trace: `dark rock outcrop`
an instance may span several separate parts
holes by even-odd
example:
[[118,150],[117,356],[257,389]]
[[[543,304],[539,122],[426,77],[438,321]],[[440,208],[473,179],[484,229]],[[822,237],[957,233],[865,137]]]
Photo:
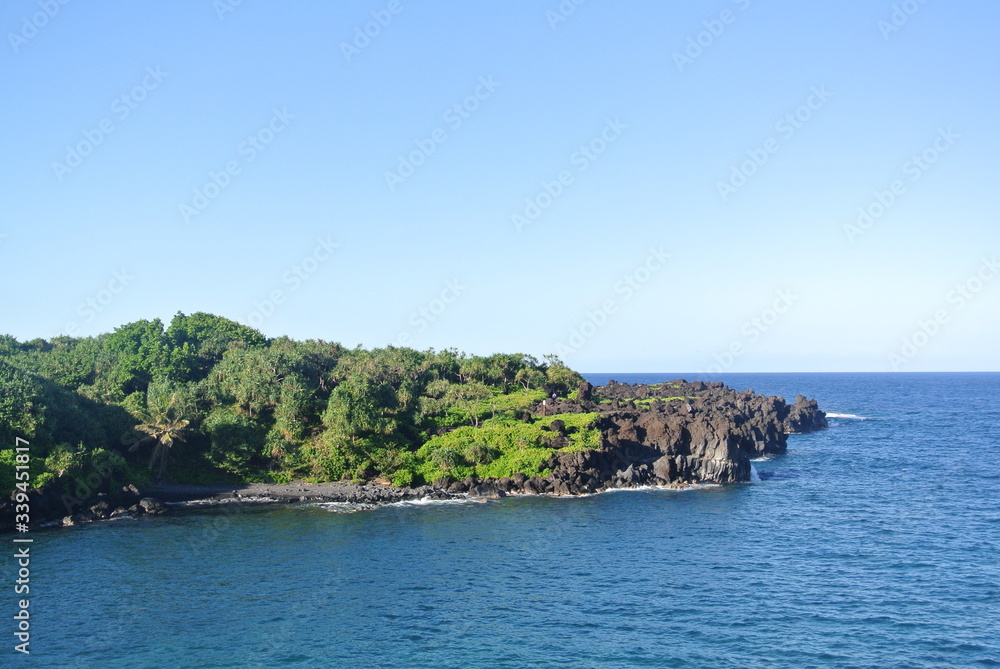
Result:
[[472,486],[469,490],[469,497],[497,499],[506,497],[506,492],[502,489],[492,482],[487,481]]
[[815,399],[808,399],[802,395],[798,395],[794,404],[789,409],[788,414],[785,418],[784,423],[785,432],[791,434],[801,434],[829,427],[824,413],[818,409],[818,405]]
[[164,513],[166,509],[162,502],[154,498],[146,497],[141,499],[138,505],[145,513],[152,515],[156,515]]
[[[608,488],[742,482],[751,480],[751,459],[786,453],[788,434],[799,434],[824,428],[828,424],[816,401],[800,396],[789,406],[783,398],[733,390],[720,383],[674,381],[660,385],[632,385],[613,382],[598,388],[583,383],[576,399],[547,399],[547,414],[598,412],[596,427],[602,432],[600,449],[573,453],[556,452],[545,466],[553,472],[544,478],[519,475],[496,482],[480,482],[470,479],[448,486],[448,492],[478,494],[480,490],[495,489],[512,494],[584,494]],[[545,445],[555,448],[568,444],[565,423],[558,419],[549,425]],[[530,414],[541,416],[541,406],[534,406]]]
[[[34,489],[27,492],[32,527],[51,525],[73,525],[118,517],[124,515],[141,515],[148,511],[138,504],[142,498],[135,486],[131,485],[114,490],[107,479],[102,479],[94,489],[90,487],[92,482],[75,480],[69,477],[54,479],[41,490]],[[14,511],[20,491],[14,490],[8,499],[0,503],[0,531],[14,531]],[[164,510],[158,501],[159,506],[151,505],[159,514]]]

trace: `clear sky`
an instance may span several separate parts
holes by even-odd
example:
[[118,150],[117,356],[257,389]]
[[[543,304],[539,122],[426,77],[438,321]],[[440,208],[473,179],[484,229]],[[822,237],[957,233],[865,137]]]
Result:
[[0,330],[24,340],[61,334],[93,335],[134,320],[203,310],[254,325],[267,335],[318,338],[369,347],[397,344],[484,354],[496,352],[557,353],[579,371],[912,371],[1000,369],[1000,229],[998,223],[1000,5],[986,0],[861,1],[723,0],[694,3],[528,0],[512,3],[388,1],[345,2],[8,0],[0,5],[2,113],[0,252],[3,274]]

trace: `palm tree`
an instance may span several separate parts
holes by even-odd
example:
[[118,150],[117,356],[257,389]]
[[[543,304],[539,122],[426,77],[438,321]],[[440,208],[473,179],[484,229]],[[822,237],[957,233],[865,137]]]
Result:
[[183,388],[166,381],[152,382],[147,391],[146,410],[133,413],[140,422],[134,428],[135,432],[141,435],[128,451],[133,452],[143,445],[153,442],[153,448],[150,459],[150,468],[159,463],[158,478],[162,477],[169,460],[170,449],[175,441],[184,441],[183,435],[189,428],[190,423],[191,403]]

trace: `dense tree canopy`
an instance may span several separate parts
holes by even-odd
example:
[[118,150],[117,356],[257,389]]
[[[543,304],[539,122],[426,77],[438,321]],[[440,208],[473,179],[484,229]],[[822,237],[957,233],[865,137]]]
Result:
[[[99,453],[100,459],[138,476],[150,466],[169,479],[192,482],[386,477],[400,484],[420,481],[421,472],[448,471],[448,462],[458,467],[460,458],[448,449],[423,457],[427,444],[458,428],[478,429],[510,419],[513,411],[554,392],[564,396],[577,387],[583,378],[551,356],[543,363],[525,354],[466,355],[453,349],[421,351],[396,347],[347,350],[335,343],[316,340],[267,339],[254,329],[212,314],[177,314],[166,328],[159,319],[135,321],[98,337],[22,341],[0,335],[0,470],[5,466],[16,437],[32,441],[32,466],[43,480],[72,474]],[[484,464],[496,456],[493,447],[472,440],[462,461]]]

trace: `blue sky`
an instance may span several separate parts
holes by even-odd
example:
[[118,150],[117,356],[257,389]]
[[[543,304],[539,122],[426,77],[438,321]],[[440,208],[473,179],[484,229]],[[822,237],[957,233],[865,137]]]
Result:
[[914,371],[999,369],[1000,281],[996,175],[1000,6],[985,0],[811,3],[718,0],[704,3],[531,1],[483,6],[454,2],[263,3],[258,0],[184,0],[170,3],[10,1],[0,6],[3,143],[0,260],[4,269],[0,330],[20,338],[97,334],[136,319],[206,311],[255,325],[265,333],[361,345],[557,354],[581,371]]

